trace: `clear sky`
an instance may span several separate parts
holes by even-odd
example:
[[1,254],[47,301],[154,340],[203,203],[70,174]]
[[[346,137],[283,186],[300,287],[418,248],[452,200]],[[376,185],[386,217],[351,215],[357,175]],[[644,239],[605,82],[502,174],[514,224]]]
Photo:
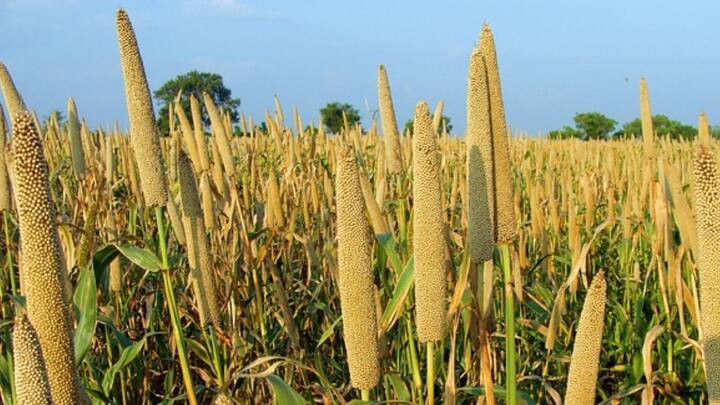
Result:
[[639,115],[638,82],[642,75],[648,80],[653,113],[660,113],[696,126],[698,112],[705,110],[712,125],[720,122],[720,53],[716,49],[720,35],[720,2],[531,0],[517,1],[366,1],[134,0],[0,0],[0,58],[8,67],[27,104],[43,116],[55,109],[65,109],[67,96],[75,98],[80,114],[93,125],[109,125],[117,120],[125,127],[127,118],[114,26],[114,13],[118,6],[125,8],[134,24],[152,91],[174,76],[193,69],[221,73],[234,96],[242,98],[241,110],[261,122],[265,108],[271,109],[273,94],[279,95],[288,118],[292,107],[297,105],[305,122],[316,120],[319,108],[331,101],[349,102],[359,110],[366,125],[370,116],[366,106],[377,109],[376,74],[379,63],[387,66],[399,124],[410,118],[417,100],[443,101],[457,133],[464,130],[467,67],[469,54],[486,20],[494,30],[508,122],[513,128],[533,132],[551,130],[571,123],[575,112],[601,111],[622,124]]

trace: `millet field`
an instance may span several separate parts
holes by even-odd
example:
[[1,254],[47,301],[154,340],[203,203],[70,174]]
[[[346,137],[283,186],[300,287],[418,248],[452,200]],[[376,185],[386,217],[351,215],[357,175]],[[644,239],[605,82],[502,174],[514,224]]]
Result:
[[71,97],[62,122],[56,114],[40,121],[11,79],[12,67],[0,64],[0,294],[0,396],[3,404],[427,404],[720,404],[720,176],[716,141],[703,113],[695,137],[682,140],[654,130],[647,82],[640,80],[637,93],[642,132],[635,137],[613,140],[552,139],[511,133],[506,122],[494,37],[489,25],[482,26],[474,49],[468,49],[466,131],[450,135],[442,104],[417,103],[411,125],[405,131],[397,122],[391,92],[392,67],[377,67],[378,116],[366,130],[345,115],[338,131],[329,131],[322,119],[304,124],[296,109],[287,117],[278,98],[264,117],[241,116],[235,128],[231,115],[207,93],[179,92],[165,112],[166,130],[159,127],[142,58],[142,32],[134,32],[129,15],[120,8],[116,13],[117,63],[124,81],[129,127],[90,128]]

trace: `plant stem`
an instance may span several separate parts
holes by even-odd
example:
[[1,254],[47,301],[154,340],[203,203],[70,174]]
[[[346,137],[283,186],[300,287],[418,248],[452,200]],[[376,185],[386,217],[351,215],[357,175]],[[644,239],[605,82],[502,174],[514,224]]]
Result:
[[414,332],[412,328],[413,323],[409,320],[405,322],[407,328],[406,332],[408,337],[410,357],[411,359],[411,367],[413,378],[414,386],[417,393],[417,398],[422,398],[422,378],[418,359],[418,355],[415,343]]
[[368,389],[362,389],[361,392],[361,400],[365,401],[369,401],[370,399],[370,393]]
[[426,377],[427,392],[426,401],[426,405],[430,405],[434,404],[434,389],[435,369],[434,358],[434,346],[432,341],[426,342],[427,353],[426,360],[427,364]]
[[501,263],[503,270],[505,286],[505,317],[506,329],[505,333],[506,387],[507,396],[506,403],[512,405],[516,404],[516,350],[514,338],[515,334],[515,326],[513,286],[509,249],[508,244],[500,244],[498,247],[501,254]]
[[163,211],[161,207],[155,207],[155,214],[158,228],[159,248],[163,267],[162,271],[164,288],[172,323],[173,333],[176,343],[185,387],[187,392],[188,402],[192,405],[197,405],[197,400],[195,395],[186,352],[184,340],[181,332],[182,327],[169,268],[166,241],[166,233],[163,222]]

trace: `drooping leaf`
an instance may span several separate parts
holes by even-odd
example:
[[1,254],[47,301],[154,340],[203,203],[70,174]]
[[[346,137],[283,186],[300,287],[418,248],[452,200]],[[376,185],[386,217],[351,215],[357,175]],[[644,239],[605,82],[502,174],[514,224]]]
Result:
[[281,378],[274,374],[270,374],[265,378],[269,382],[278,405],[303,405],[307,403],[299,393],[298,393],[286,383]]
[[97,317],[97,293],[95,277],[95,273],[91,267],[86,267],[81,270],[78,283],[74,293],[74,303],[77,314],[76,318],[78,321],[74,336],[75,363],[80,364],[85,356],[91,344],[92,338],[95,334]]

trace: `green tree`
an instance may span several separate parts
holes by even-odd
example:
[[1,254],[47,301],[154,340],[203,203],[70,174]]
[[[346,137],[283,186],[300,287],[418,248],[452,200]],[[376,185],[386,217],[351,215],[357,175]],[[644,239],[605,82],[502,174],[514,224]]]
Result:
[[358,111],[348,103],[331,102],[321,109],[320,113],[323,119],[323,122],[327,129],[332,133],[339,133],[344,126],[343,119],[343,111],[347,117],[348,123],[351,127],[360,122],[360,116]]
[[607,139],[614,130],[618,122],[598,112],[589,112],[587,113],[577,113],[573,119],[577,128],[582,134],[582,139],[586,140],[595,139]]
[[547,135],[549,139],[582,139],[582,133],[578,130],[569,126],[565,126],[561,129],[550,131]]
[[[673,139],[690,139],[697,136],[697,129],[694,127],[669,118],[665,115],[657,114],[652,117],[653,127],[656,134],[660,136],[664,136],[668,135]],[[614,138],[621,138],[642,137],[641,119],[637,118],[625,124],[619,131],[614,134]]]
[[[446,127],[448,133],[451,133],[453,127],[450,117],[446,116],[447,115],[442,115],[439,129],[441,132],[443,127]],[[414,118],[410,118],[405,123],[403,132],[412,134],[414,125]]]
[[573,119],[575,125],[575,129],[569,126],[565,126],[561,129],[548,132],[548,138],[553,139],[568,139],[573,138],[585,140],[598,139],[607,139],[615,129],[617,122],[601,113],[597,112],[588,112],[584,113],[576,113]]
[[[189,96],[193,95],[202,102],[202,92],[207,92],[217,106],[221,107],[229,113],[233,123],[238,122],[238,108],[241,102],[240,98],[233,98],[231,91],[224,85],[222,76],[216,73],[200,72],[194,70],[187,73],[179,75],[165,83],[153,93],[154,97],[160,104],[158,115],[158,125],[161,132],[167,133],[169,128],[168,118],[168,110],[170,102],[174,101],[179,91],[183,91],[180,102],[188,117],[191,116]],[[201,112],[204,125],[209,125],[209,120],[206,109],[203,108]]]

